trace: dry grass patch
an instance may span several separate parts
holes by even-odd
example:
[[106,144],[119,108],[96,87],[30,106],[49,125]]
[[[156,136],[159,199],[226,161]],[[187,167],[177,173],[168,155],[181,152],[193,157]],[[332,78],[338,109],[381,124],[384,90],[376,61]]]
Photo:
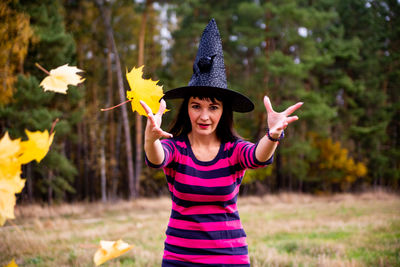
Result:
[[[307,195],[286,193],[277,195],[268,195],[261,197],[247,197],[239,198],[239,210],[248,238],[250,255],[253,267],[268,266],[393,266],[400,265],[400,197],[382,192],[355,195],[347,194],[319,197]],[[21,206],[16,207],[17,219],[11,222],[17,226],[8,223],[0,229],[0,267],[14,258],[20,266],[94,266],[92,259],[99,240],[116,240],[121,238],[128,243],[135,245],[134,249],[117,259],[108,262],[103,266],[160,266],[166,229],[171,207],[169,198],[143,199],[104,204],[98,203],[63,204],[50,207],[37,205]]]

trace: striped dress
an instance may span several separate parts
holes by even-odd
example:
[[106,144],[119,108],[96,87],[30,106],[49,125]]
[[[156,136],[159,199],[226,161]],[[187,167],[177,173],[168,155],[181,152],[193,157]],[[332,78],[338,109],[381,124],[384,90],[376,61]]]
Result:
[[265,162],[259,162],[255,156],[256,144],[241,140],[221,144],[218,154],[212,161],[199,161],[195,156],[192,150],[187,136],[161,140],[165,155],[164,163],[156,166],[146,159],[148,166],[155,168],[163,168],[167,181],[172,200],[172,209],[167,231],[162,266],[230,266],[235,267],[250,266],[245,233],[242,226],[236,204],[240,186],[246,169],[261,167],[272,163],[272,158]]

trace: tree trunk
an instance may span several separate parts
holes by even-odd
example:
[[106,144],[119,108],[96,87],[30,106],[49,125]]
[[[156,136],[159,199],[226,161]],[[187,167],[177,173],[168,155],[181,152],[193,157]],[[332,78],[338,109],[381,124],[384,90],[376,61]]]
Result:
[[53,204],[53,192],[52,183],[53,177],[53,173],[50,169],[50,171],[48,171],[48,193],[47,191],[48,195],[48,204],[51,205]]
[[101,131],[101,136],[100,140],[101,144],[100,153],[100,164],[101,184],[101,198],[103,203],[105,203],[107,200],[107,194],[106,187],[107,183],[106,168],[106,164],[105,145],[105,127],[103,127],[103,128]]
[[[141,176],[143,160],[142,161],[143,148],[142,150],[143,144],[143,134],[142,117],[136,112],[136,155],[135,160],[136,158],[135,165],[135,189],[137,193],[139,193],[140,181],[140,176]],[[146,27],[149,7],[152,3],[152,0],[146,0],[144,9],[142,15],[140,30],[139,36],[138,55],[138,66],[144,65],[144,57],[145,37]]]
[[89,146],[88,141],[88,137],[87,124],[82,124],[83,126],[83,135],[82,133],[83,139],[83,148],[85,152],[87,153],[83,152],[83,155],[87,154],[84,157],[84,165],[83,163],[84,172],[83,193],[83,199],[89,199],[89,177],[90,155],[88,152]]
[[[117,174],[120,169],[119,158],[121,145],[122,127],[120,119],[118,119],[117,122],[117,129],[115,141],[115,159],[116,159],[113,170],[113,173]],[[113,180],[112,178],[112,193],[115,197],[117,195],[118,187],[118,180],[114,178]]]
[[33,202],[33,187],[32,172],[32,168],[31,164],[27,164],[26,167],[26,182],[27,192],[28,202],[31,203]]
[[[105,136],[107,127],[106,127],[109,117],[110,112],[103,112],[103,122],[100,137],[100,142],[101,146],[100,151],[100,155],[101,177],[101,198],[103,203],[107,201],[107,171],[106,151],[105,153],[106,145]],[[112,100],[110,96],[110,91],[112,91],[112,62],[111,58],[112,50],[112,45],[111,40],[112,39],[108,38],[107,45],[108,49],[107,56],[107,96],[105,105],[106,107],[111,106]],[[107,20],[110,21],[110,12],[107,12],[106,16],[108,17]],[[112,92],[111,95],[112,96]]]
[[[123,82],[120,59],[115,42],[113,30],[111,26],[110,17],[105,14],[105,12],[110,12],[109,8],[105,9],[102,0],[96,0],[96,3],[99,9],[102,20],[106,29],[107,37],[109,38],[115,58],[118,86],[118,90],[121,103],[122,102],[126,101],[126,97]],[[129,198],[137,198],[137,192],[135,191],[134,174],[131,137],[129,123],[127,108],[126,106],[121,106],[120,108],[122,115],[126,145],[125,147],[126,151],[126,156],[128,172],[127,176],[128,178],[129,194]]]

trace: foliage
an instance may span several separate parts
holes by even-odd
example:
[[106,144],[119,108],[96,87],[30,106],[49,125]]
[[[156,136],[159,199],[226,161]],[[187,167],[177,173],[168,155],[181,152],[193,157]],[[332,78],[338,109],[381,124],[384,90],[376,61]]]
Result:
[[[398,190],[400,185],[399,115],[400,53],[399,47],[400,9],[399,1],[329,0],[317,1],[273,0],[265,1],[239,0],[206,2],[198,0],[183,1],[141,1],[102,1],[110,20],[123,70],[128,66],[137,66],[140,26],[144,10],[148,7],[144,50],[147,78],[153,77],[160,80],[166,90],[186,85],[192,74],[192,66],[201,32],[212,17],[216,19],[222,38],[229,88],[247,95],[256,105],[254,112],[245,114],[235,114],[235,128],[245,139],[255,142],[265,134],[266,115],[262,100],[263,95],[269,95],[276,110],[283,110],[295,102],[304,101],[304,105],[296,114],[301,118],[286,130],[286,136],[275,154],[272,168],[247,172],[244,184],[252,192],[295,190],[310,192],[322,190],[347,190],[370,186],[385,186]],[[97,200],[100,195],[100,177],[106,176],[107,194],[113,199],[127,196],[125,141],[121,128],[122,124],[121,115],[118,110],[102,113],[98,109],[120,102],[117,88],[115,60],[95,1],[44,1],[8,0],[0,4],[1,54],[0,67],[3,89],[0,99],[0,128],[2,134],[8,131],[13,138],[25,137],[25,130],[48,129],[53,121],[58,118],[54,148],[46,159],[51,165],[44,167],[32,162],[22,169],[27,175],[27,189],[23,193],[24,198],[49,200],[49,195],[70,200],[77,199]],[[67,96],[55,95],[51,92],[41,93],[39,82],[46,76],[34,65],[37,61],[49,69],[68,63],[85,70],[85,87],[70,88]],[[141,175],[142,195],[158,195],[167,192],[161,173],[145,170]],[[172,121],[177,111],[178,101],[168,101],[170,112],[165,115],[163,128]],[[336,160],[347,158],[337,167],[324,154],[325,149],[332,152]],[[363,163],[368,171],[361,179],[355,174]],[[129,114],[131,129],[137,121]],[[309,132],[315,133],[320,141],[316,142]],[[130,87],[125,80],[125,92]]]
[[27,193],[29,199],[39,199],[45,196],[50,203],[54,197],[59,198],[65,197],[66,191],[74,192],[71,186],[74,177],[77,173],[76,167],[72,165],[67,155],[69,146],[74,140],[74,127],[81,117],[82,110],[78,108],[79,101],[82,97],[82,93],[76,88],[71,88],[67,96],[56,96],[50,92],[43,93],[38,81],[44,77],[43,72],[35,66],[35,62],[45,62],[46,67],[50,68],[62,65],[68,62],[73,64],[74,50],[74,41],[71,35],[65,32],[63,24],[63,18],[60,12],[62,7],[59,1],[51,1],[38,3],[29,1],[14,1],[8,5],[18,12],[29,15],[29,26],[33,31],[33,39],[36,41],[31,43],[26,55],[22,60],[23,71],[19,72],[18,78],[14,85],[16,89],[12,97],[11,103],[0,108],[1,132],[8,131],[13,138],[19,137],[26,138],[25,129],[32,130],[40,130],[49,129],[56,118],[61,119],[55,129],[57,133],[54,148],[46,164],[40,165],[33,163],[28,164],[24,171],[28,172],[27,179],[28,186]]
[[353,183],[354,184],[359,178],[365,178],[367,174],[367,168],[365,163],[361,162],[356,162],[353,158],[349,156],[349,151],[341,146],[340,141],[333,142],[331,138],[323,138],[314,133],[310,133],[311,137],[313,141],[312,145],[318,150],[319,154],[317,159],[313,162],[308,175],[309,179],[315,179],[320,185],[316,187],[323,191],[333,191],[334,189],[338,190],[347,191]]
[[13,8],[11,0],[7,0],[0,3],[0,72],[0,83],[2,87],[0,98],[0,106],[9,103],[15,90],[14,84],[17,78],[17,74],[22,71],[23,63],[28,50],[29,41],[33,39],[33,32],[29,22],[29,15]]

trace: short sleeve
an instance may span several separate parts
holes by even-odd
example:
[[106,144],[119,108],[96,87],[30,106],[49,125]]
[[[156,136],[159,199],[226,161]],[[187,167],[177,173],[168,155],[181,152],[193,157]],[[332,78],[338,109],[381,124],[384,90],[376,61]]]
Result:
[[258,143],[255,144],[247,141],[239,140],[238,142],[237,140],[236,148],[237,158],[240,164],[243,169],[254,169],[258,168],[263,167],[272,163],[273,161],[273,156],[269,159],[267,161],[263,162],[258,161],[255,154]]
[[173,139],[164,139],[162,140],[161,141],[162,147],[164,151],[164,159],[162,163],[160,164],[154,164],[148,160],[146,153],[145,155],[145,161],[147,165],[148,166],[152,168],[162,168],[166,166],[172,162],[174,158],[176,148]]

